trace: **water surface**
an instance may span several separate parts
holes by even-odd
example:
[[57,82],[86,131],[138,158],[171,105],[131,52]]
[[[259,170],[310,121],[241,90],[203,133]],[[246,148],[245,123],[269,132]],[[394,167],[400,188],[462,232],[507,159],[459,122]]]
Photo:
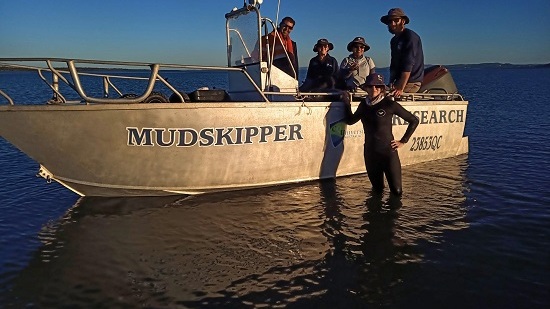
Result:
[[[547,102],[539,97],[540,85],[550,88],[550,69],[469,70],[452,71],[459,89],[470,102],[466,130],[470,140],[470,153],[459,157],[404,167],[404,195],[401,199],[372,195],[367,177],[362,175],[327,181],[191,197],[145,198],[80,198],[60,186],[34,177],[39,166],[4,141],[0,141],[0,258],[0,301],[5,307],[55,308],[66,307],[131,308],[141,306],[155,308],[400,308],[419,307],[464,308],[504,308],[545,307],[549,306],[550,234],[549,160],[550,122],[543,116],[550,114]],[[12,76],[19,84],[29,82],[29,76]],[[49,98],[47,92],[35,99]]]

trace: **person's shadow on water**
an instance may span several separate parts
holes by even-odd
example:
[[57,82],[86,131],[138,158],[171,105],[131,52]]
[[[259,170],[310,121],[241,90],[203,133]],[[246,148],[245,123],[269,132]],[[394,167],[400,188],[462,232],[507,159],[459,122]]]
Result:
[[360,237],[361,249],[361,264],[364,266],[360,268],[358,285],[362,287],[363,298],[370,304],[374,304],[386,306],[391,306],[392,294],[393,287],[399,279],[398,274],[396,277],[397,262],[401,249],[396,244],[395,225],[399,215],[399,211],[402,206],[401,197],[391,194],[385,199],[383,193],[372,192],[366,198],[364,204],[366,212],[363,215],[364,223],[363,230],[366,232]]
[[373,192],[365,199],[365,205],[366,211],[363,216],[365,223],[364,229],[367,231],[361,238],[363,254],[367,261],[376,263],[385,261],[389,258],[392,259],[395,252],[394,242],[393,241],[395,234],[394,226],[398,215],[398,210],[403,206],[400,198],[392,194],[384,201],[382,193]]

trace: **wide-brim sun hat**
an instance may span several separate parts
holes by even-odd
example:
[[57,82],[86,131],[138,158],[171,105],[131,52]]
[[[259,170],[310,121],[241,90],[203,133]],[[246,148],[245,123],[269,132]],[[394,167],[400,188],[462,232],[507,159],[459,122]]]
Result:
[[365,81],[360,87],[363,88],[367,86],[374,86],[385,87],[384,77],[380,74],[376,73],[371,73],[373,74],[368,75]]
[[328,45],[329,46],[329,50],[333,50],[334,47],[335,46],[326,39],[324,38],[321,39],[320,38],[314,46],[313,49],[314,52],[318,52],[317,48],[320,46],[324,45]]
[[347,50],[351,52],[352,50],[353,45],[359,44],[364,46],[364,50],[365,52],[369,50],[370,48],[370,46],[366,43],[364,38],[362,37],[355,37],[354,40],[347,44]]
[[407,24],[410,22],[409,18],[401,8],[393,8],[389,10],[387,15],[381,17],[380,20],[383,23],[387,25],[391,19],[400,18],[404,19],[405,20],[405,24]]

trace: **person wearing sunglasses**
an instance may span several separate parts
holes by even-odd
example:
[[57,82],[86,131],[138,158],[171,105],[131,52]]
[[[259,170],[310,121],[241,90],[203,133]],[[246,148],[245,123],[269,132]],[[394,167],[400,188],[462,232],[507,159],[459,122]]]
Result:
[[341,77],[340,88],[354,92],[359,91],[359,86],[363,84],[369,75],[375,72],[375,64],[371,57],[367,57],[363,54],[371,48],[365,41],[364,37],[355,37],[347,46],[347,50],[352,52],[349,56],[343,59],[340,66]]
[[[273,65],[274,65],[289,75],[298,80],[298,73],[299,69],[298,62],[298,51],[296,42],[291,39],[290,34],[293,30],[295,23],[294,19],[287,16],[282,19],[278,28],[262,38],[263,50],[263,57],[264,61],[273,55]],[[269,56],[268,53],[268,45],[269,47]]]
[[419,35],[405,26],[410,21],[408,17],[401,8],[393,8],[389,10],[387,15],[381,17],[381,22],[387,25],[388,31],[394,35],[390,42],[391,51],[390,74],[390,78],[389,82],[392,88],[393,95],[398,98],[404,93],[413,93],[419,91],[424,75],[424,57],[421,40]]
[[[377,73],[373,73],[367,77],[361,88],[367,92],[367,96],[361,100],[355,112],[351,111],[351,94],[345,91],[342,95],[342,99],[346,105],[346,123],[351,125],[361,120],[363,126],[365,138],[364,149],[364,157],[367,174],[374,192],[381,193],[384,188],[384,174],[391,193],[398,196],[402,196],[402,182],[401,165],[397,149],[407,143],[419,124],[419,120],[410,112],[386,94],[386,87],[383,76]],[[407,128],[401,139],[397,140],[393,137],[392,128],[394,114],[408,122]]]

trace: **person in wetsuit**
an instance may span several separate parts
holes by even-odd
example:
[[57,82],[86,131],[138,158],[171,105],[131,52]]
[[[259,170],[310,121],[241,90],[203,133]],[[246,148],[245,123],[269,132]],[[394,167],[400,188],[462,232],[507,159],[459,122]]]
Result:
[[[352,113],[350,101],[352,95],[348,92],[343,94],[343,100],[346,104],[346,123],[350,125],[362,120],[365,135],[364,156],[366,170],[374,191],[379,192],[383,191],[385,174],[391,193],[400,196],[402,193],[402,184],[401,165],[397,149],[406,144],[420,122],[417,118],[390,97],[386,96],[386,88],[383,76],[377,73],[373,73],[368,76],[361,88],[367,92],[367,97],[362,99],[356,111]],[[409,123],[404,136],[399,140],[395,140],[392,131],[393,115],[399,116]]]

